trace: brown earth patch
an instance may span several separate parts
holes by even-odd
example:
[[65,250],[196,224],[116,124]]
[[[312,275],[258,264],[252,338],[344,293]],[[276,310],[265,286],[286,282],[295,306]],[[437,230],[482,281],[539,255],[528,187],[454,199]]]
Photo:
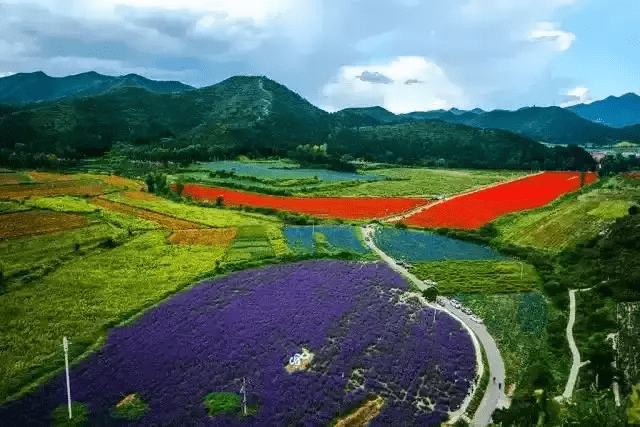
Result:
[[101,198],[92,199],[92,203],[105,209],[129,215],[135,216],[139,218],[151,221],[172,230],[190,230],[198,228],[204,228],[203,225],[179,219],[173,218],[169,216],[158,213],[132,207],[125,204],[112,201]]
[[77,228],[84,227],[90,224],[86,217],[75,214],[52,212],[26,211],[28,212],[19,212],[0,215],[0,238],[13,238],[48,234]]
[[162,200],[162,199],[152,194],[146,192],[138,191],[128,191],[124,193],[125,197],[130,200],[154,201]]
[[65,174],[54,173],[33,171],[28,173],[34,180],[45,183],[48,182],[67,181],[71,181],[79,178],[77,175]]
[[35,184],[11,185],[7,185],[0,188],[0,199],[9,200],[19,200],[29,198],[47,197],[65,195],[83,195],[87,194],[92,196],[104,194],[104,186],[97,183],[87,183],[68,181],[51,182]]
[[380,396],[375,396],[377,397],[365,401],[357,410],[349,415],[339,418],[334,427],[363,427],[369,424],[369,422],[379,414],[384,404],[384,398]]
[[168,242],[173,244],[188,245],[203,245],[217,247],[227,247],[233,240],[237,234],[237,228],[227,228],[225,229],[204,229],[178,230],[169,236]]

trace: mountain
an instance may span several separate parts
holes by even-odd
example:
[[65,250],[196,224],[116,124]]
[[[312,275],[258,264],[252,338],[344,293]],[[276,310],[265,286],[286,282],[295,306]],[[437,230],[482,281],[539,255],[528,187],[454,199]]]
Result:
[[[603,143],[618,140],[622,138],[636,140],[640,138],[640,130],[633,126],[618,129],[588,120],[567,109],[556,107],[525,107],[516,111],[500,110],[495,110],[487,112],[454,112],[441,110],[426,112],[415,112],[402,115],[413,120],[436,119],[488,129],[501,129],[510,131],[533,139],[562,144]],[[474,111],[483,111],[479,108]]]
[[281,148],[325,138],[330,129],[330,115],[283,86],[267,78],[237,76],[212,86],[175,93],[158,93],[136,86],[115,86],[97,95],[69,98],[57,101],[44,101],[5,115],[0,122],[0,148],[11,148],[18,144],[30,152],[54,152],[61,156],[100,156],[117,141],[145,144],[164,138],[175,138],[179,136],[187,143],[239,145],[240,140],[249,151],[252,144],[262,144],[271,147],[274,152]]
[[579,104],[566,108],[572,111],[584,118],[614,127],[620,127],[640,123],[640,96],[633,93],[628,93],[618,97],[610,96],[602,100],[593,102],[589,104]]
[[193,87],[174,81],[154,81],[135,74],[129,74],[124,76],[116,77],[103,75],[93,71],[59,78],[49,76],[42,71],[31,73],[20,73],[0,78],[0,103],[7,103],[24,104],[42,101],[60,99],[81,95],[97,94],[104,91],[120,87],[134,86],[161,93],[178,92],[193,89]]
[[361,122],[353,126],[363,126],[376,124],[393,123],[404,121],[403,118],[383,108],[383,107],[376,106],[374,107],[348,108],[339,111],[333,114],[337,120],[349,118],[349,122],[356,122],[355,118],[360,118]]
[[[163,93],[140,87],[149,81],[136,78],[116,83],[98,94],[43,101],[19,107],[5,106],[0,109],[0,163],[25,164],[43,162],[49,152],[65,159],[100,156],[113,148],[133,159],[171,160],[183,162],[234,157],[241,154],[260,156],[277,155],[341,167],[338,160],[344,155],[368,158],[376,161],[434,165],[441,160],[450,166],[523,168],[591,166],[592,158],[585,152],[555,151],[525,137],[504,130],[484,130],[440,120],[417,120],[394,114],[380,107],[346,109],[332,114],[323,111],[284,86],[265,77],[235,76],[211,86],[179,92]],[[438,113],[451,120],[473,120],[501,113],[445,112]],[[312,147],[327,143],[327,155]],[[90,80],[91,75],[81,75],[74,78]],[[574,113],[562,110],[580,120]]]

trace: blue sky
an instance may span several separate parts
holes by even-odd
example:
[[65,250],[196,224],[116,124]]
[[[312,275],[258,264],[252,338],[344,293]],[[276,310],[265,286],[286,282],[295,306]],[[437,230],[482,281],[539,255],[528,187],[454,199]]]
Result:
[[234,75],[265,75],[285,85],[321,108],[332,111],[348,107],[380,105],[396,113],[456,107],[460,108],[515,109],[530,105],[570,105],[640,91],[640,2],[633,0],[319,0],[93,0],[0,0],[0,76],[41,70],[54,77],[93,71],[109,75],[135,73],[157,80],[178,80],[196,87],[212,85]]

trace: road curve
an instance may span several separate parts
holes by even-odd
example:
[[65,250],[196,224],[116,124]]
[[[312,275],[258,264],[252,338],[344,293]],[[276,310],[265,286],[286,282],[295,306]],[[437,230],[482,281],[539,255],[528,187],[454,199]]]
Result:
[[[485,325],[474,322],[469,316],[447,302],[444,309],[463,323],[474,333],[477,339],[484,349],[488,359],[490,380],[482,400],[472,420],[472,426],[485,427],[490,423],[492,413],[498,407],[504,407],[506,400],[504,392],[505,369],[503,360],[495,342],[488,332]],[[371,226],[362,226],[362,231],[365,243],[381,257],[391,268],[410,280],[421,290],[427,289],[429,285],[422,281],[399,265],[390,257],[378,248],[372,240],[376,230]],[[494,384],[493,377],[497,378]]]
[[570,306],[570,313],[566,331],[567,338],[572,355],[572,364],[569,377],[565,386],[564,392],[561,397],[566,400],[571,398],[580,367],[589,362],[581,362],[580,354],[574,340],[572,331],[575,320],[576,304],[575,293],[579,290],[585,291],[592,288],[588,288],[586,289],[577,289],[569,290]]

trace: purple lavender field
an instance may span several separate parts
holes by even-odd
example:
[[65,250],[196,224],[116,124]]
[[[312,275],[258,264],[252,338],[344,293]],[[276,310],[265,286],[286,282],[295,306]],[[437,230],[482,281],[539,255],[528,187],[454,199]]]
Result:
[[[408,288],[403,279],[384,264],[315,260],[242,271],[214,281],[202,283],[144,314],[135,324],[112,330],[104,347],[70,371],[72,399],[88,405],[90,425],[203,426],[326,426],[337,416],[358,405],[369,394],[383,395],[386,403],[381,413],[371,422],[371,426],[436,425],[446,420],[448,410],[455,410],[462,402],[475,375],[475,353],[470,337],[453,318],[441,312],[436,315],[413,299],[401,302],[398,297]],[[0,410],[0,425],[49,425],[52,409],[66,403],[65,379],[62,373],[32,394]],[[248,404],[258,403],[258,414],[244,419],[228,415],[209,417],[202,402],[205,395],[211,392],[239,392],[243,377],[247,378]],[[136,392],[151,408],[138,422],[114,420],[109,411],[124,395]],[[315,354],[310,370],[288,374],[284,367],[303,346]]]

